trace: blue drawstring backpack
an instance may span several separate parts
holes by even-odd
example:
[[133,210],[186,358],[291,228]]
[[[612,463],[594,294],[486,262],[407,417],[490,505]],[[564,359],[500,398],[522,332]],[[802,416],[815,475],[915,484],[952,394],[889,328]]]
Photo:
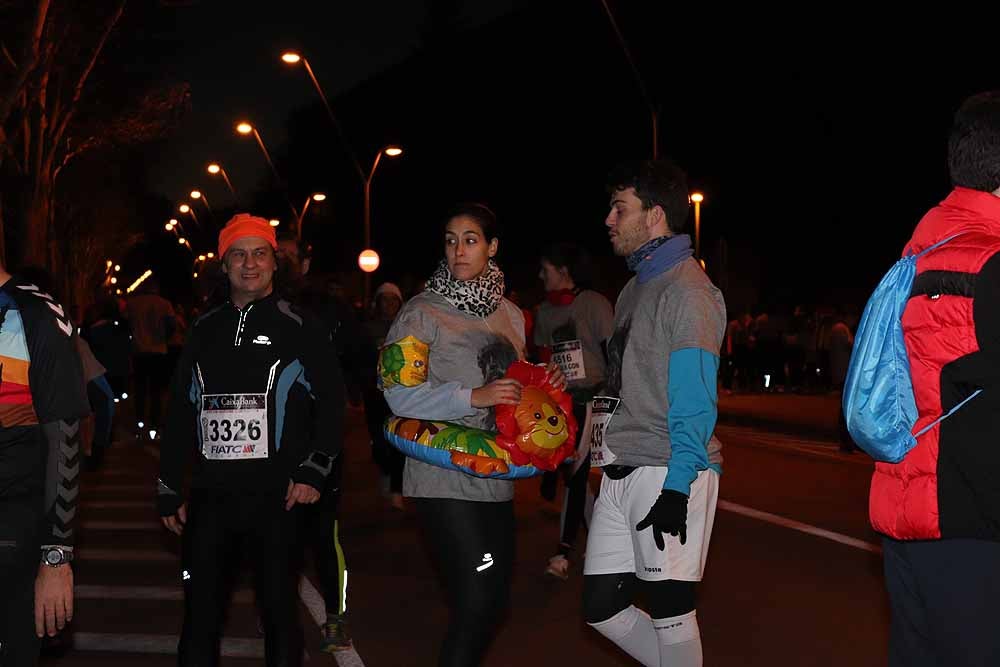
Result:
[[915,434],[911,432],[918,417],[912,385],[909,360],[904,342],[901,318],[912,289],[917,259],[955,238],[956,234],[933,245],[916,255],[910,254],[897,261],[881,280],[866,305],[855,340],[843,392],[842,406],[848,431],[858,446],[878,461],[897,463],[916,445],[916,439],[958,410],[983,390],[979,389]]

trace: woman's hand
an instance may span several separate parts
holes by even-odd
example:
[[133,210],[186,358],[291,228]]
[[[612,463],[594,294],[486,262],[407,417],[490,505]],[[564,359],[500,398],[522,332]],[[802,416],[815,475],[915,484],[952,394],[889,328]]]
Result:
[[485,408],[503,404],[515,405],[520,402],[522,386],[520,382],[511,378],[502,378],[491,383],[472,390],[471,397],[471,406],[478,408]]
[[567,383],[565,376],[560,366],[554,362],[549,362],[546,367],[547,375],[549,383],[555,388],[559,390],[565,390]]

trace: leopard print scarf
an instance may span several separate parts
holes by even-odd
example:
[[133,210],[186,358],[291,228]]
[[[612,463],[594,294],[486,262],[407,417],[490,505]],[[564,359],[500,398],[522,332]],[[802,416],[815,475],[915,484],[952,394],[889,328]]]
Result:
[[505,291],[504,274],[491,258],[484,272],[477,278],[465,281],[456,280],[451,274],[446,261],[443,258],[440,264],[426,284],[426,289],[442,296],[454,307],[461,311],[484,318],[496,311],[500,304]]

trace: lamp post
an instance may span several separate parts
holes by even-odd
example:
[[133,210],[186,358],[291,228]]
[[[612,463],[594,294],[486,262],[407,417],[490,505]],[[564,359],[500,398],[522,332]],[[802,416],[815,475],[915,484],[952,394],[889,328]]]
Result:
[[256,140],[278,184],[286,194],[286,200],[295,218],[298,218],[298,213],[292,203],[287,197],[287,191],[282,180],[258,131],[253,125],[245,121],[241,121],[236,126],[237,133],[246,136],[252,134]]
[[[327,198],[326,194],[317,192],[311,195],[306,199],[301,211],[301,213],[297,219],[296,232],[297,241],[301,241],[302,235],[302,227],[305,216],[311,202],[314,201],[318,203],[323,201]],[[278,226],[273,224],[275,221],[271,221],[272,226]]]
[[194,200],[201,200],[204,204],[210,216],[214,215],[212,210],[208,201],[207,195],[200,190],[195,189],[190,192],[190,198]]
[[[402,155],[402,149],[396,146],[387,146],[379,151],[375,158],[364,187],[364,251],[371,250],[371,199],[370,197],[372,180],[378,165],[383,154],[393,158]],[[366,271],[364,285],[364,303],[368,304],[370,293],[370,272]]]
[[349,155],[362,182],[365,180],[363,169],[342,128],[337,120],[319,83],[307,59],[299,53],[290,51],[282,54],[281,58],[283,62],[289,65],[296,65],[301,63],[307,72],[317,92],[332,123]]
[[704,198],[703,194],[699,192],[695,192],[690,195],[690,200],[694,205],[695,227],[695,257],[699,260],[701,260],[700,246],[700,206]]
[[188,204],[184,203],[178,207],[178,211],[183,214],[189,214],[200,227],[200,222],[197,217],[194,211]]
[[207,172],[211,175],[221,175],[233,197],[238,203],[239,199],[227,173],[221,165],[217,163],[212,163],[207,166]]

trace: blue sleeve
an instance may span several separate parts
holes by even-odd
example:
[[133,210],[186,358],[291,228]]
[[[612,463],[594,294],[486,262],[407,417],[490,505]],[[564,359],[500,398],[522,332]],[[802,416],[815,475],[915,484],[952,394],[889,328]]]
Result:
[[669,403],[668,426],[670,435],[671,455],[663,488],[680,492],[689,495],[691,485],[700,470],[708,469],[707,444],[714,430],[717,418],[717,376],[719,365],[719,356],[700,348],[684,348],[671,353],[669,363],[668,398]]
[[401,417],[428,420],[454,420],[476,414],[477,409],[471,406],[471,389],[464,387],[458,382],[450,382],[439,384],[425,382],[413,387],[396,386],[384,391],[384,396],[394,415]]

